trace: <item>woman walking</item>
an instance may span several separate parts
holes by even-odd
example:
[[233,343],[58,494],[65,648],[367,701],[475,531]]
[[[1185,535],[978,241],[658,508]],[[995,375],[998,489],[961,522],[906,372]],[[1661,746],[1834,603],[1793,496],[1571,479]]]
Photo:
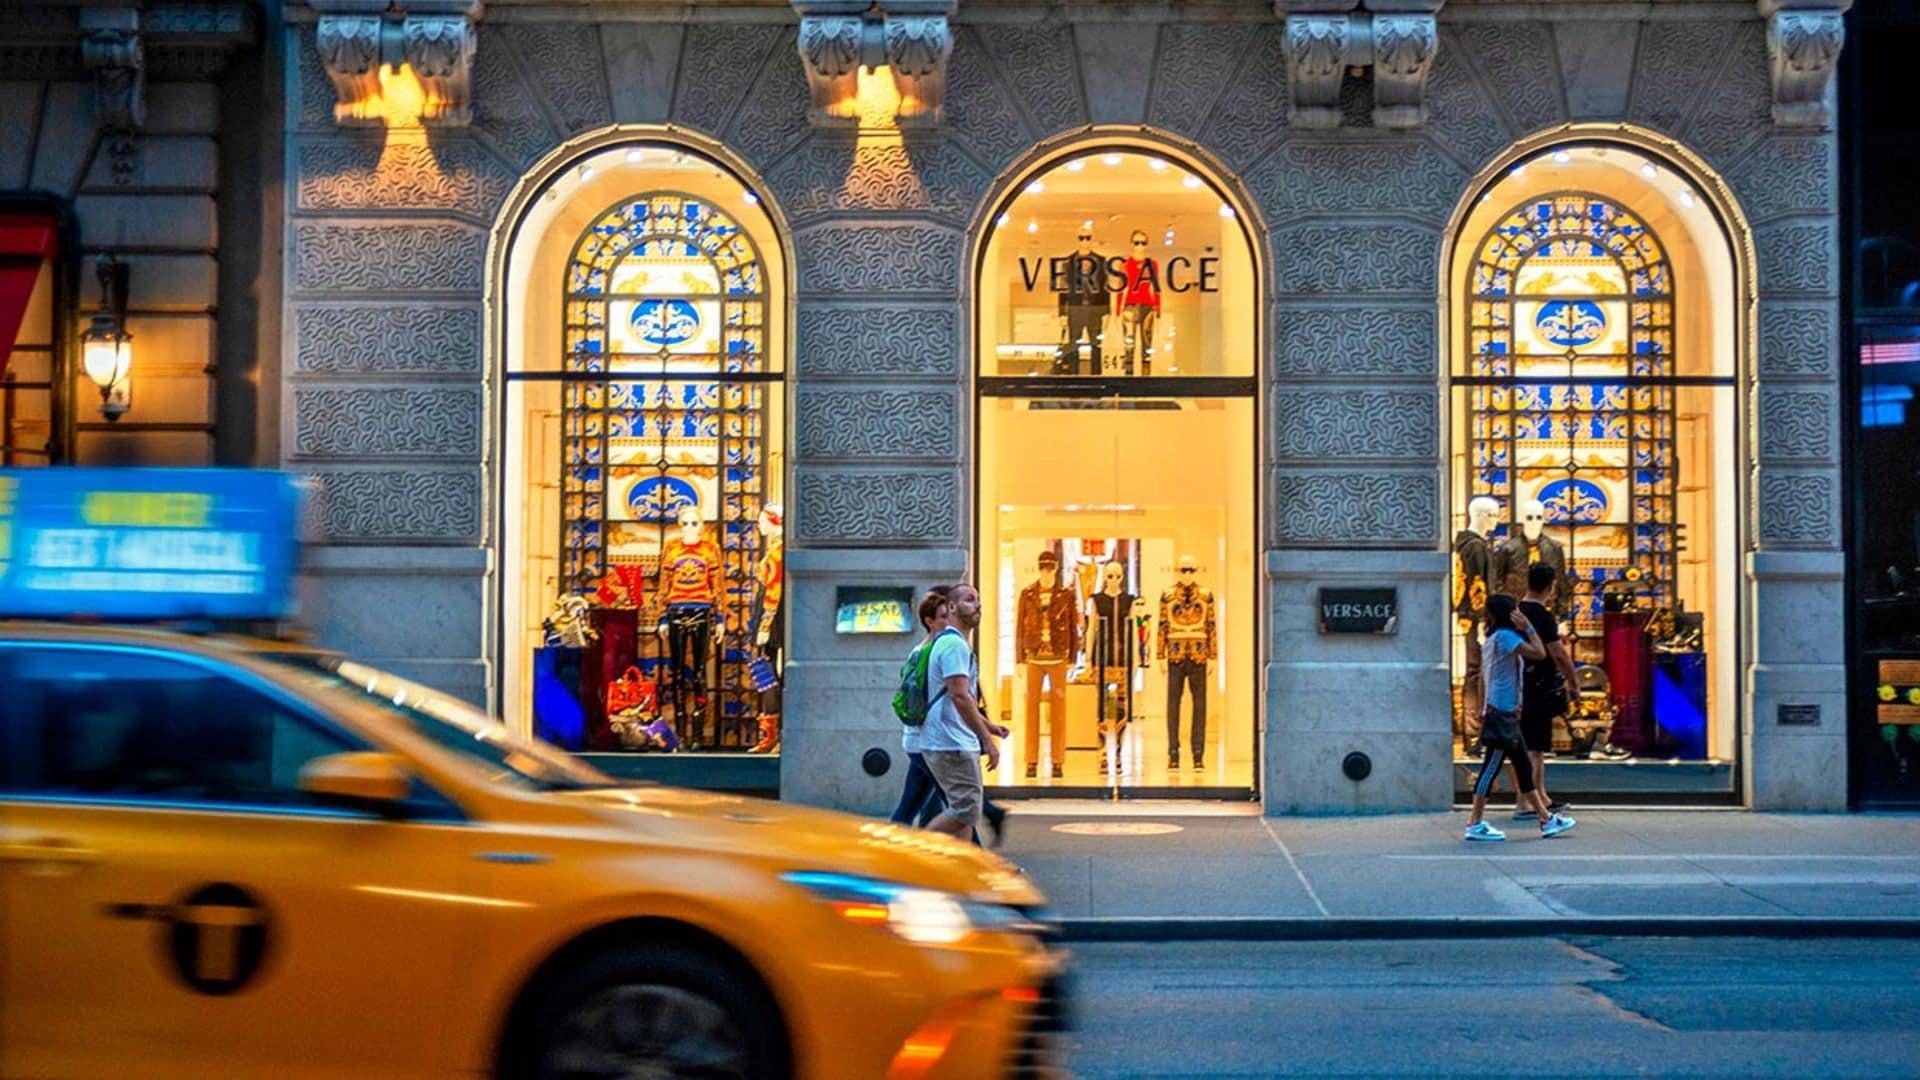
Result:
[[1505,833],[1483,821],[1488,794],[1503,765],[1511,759],[1521,807],[1531,807],[1537,816],[1543,839],[1561,834],[1577,824],[1572,818],[1552,812],[1536,790],[1526,746],[1520,727],[1523,667],[1526,660],[1542,660],[1548,655],[1531,621],[1517,611],[1515,599],[1502,593],[1489,597],[1486,607],[1487,632],[1482,645],[1482,672],[1485,688],[1481,741],[1484,755],[1464,836],[1468,841],[1504,841]]

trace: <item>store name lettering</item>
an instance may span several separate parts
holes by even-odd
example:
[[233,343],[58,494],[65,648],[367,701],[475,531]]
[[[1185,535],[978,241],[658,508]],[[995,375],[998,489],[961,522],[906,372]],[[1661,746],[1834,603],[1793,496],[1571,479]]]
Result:
[[[1044,273],[1050,291],[1080,293],[1107,291],[1124,292],[1128,287],[1127,260],[1117,255],[1104,259],[1091,255],[1075,255],[1039,260],[1022,257],[1019,261],[1021,273],[1027,292],[1035,291]],[[1140,270],[1140,281],[1156,292],[1183,293],[1193,291],[1208,293],[1219,292],[1219,256],[1204,256],[1196,260],[1182,254],[1165,260],[1164,268],[1155,260],[1148,260]]]

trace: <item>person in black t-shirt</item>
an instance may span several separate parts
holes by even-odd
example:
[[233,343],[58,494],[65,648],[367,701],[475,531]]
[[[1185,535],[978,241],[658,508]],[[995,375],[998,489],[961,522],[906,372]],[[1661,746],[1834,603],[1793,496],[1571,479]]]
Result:
[[[1527,576],[1528,590],[1517,609],[1532,623],[1548,655],[1542,660],[1526,659],[1522,678],[1521,729],[1531,768],[1533,785],[1551,814],[1571,808],[1566,802],[1552,799],[1544,782],[1544,758],[1551,745],[1553,720],[1570,710],[1579,693],[1574,668],[1551,609],[1559,575],[1555,568],[1542,562],[1530,565]],[[1515,819],[1534,817],[1532,809],[1518,808]],[[1517,770],[1524,766],[1517,760],[1512,765]]]

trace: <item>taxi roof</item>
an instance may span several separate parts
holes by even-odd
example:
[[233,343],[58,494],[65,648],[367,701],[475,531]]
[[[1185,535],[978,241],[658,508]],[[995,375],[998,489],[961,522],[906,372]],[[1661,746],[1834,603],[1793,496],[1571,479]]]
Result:
[[124,644],[169,649],[206,656],[257,656],[274,657],[339,655],[334,651],[300,642],[219,631],[203,632],[176,627],[106,623],[87,623],[0,619],[0,642],[12,640],[58,641],[103,644]]

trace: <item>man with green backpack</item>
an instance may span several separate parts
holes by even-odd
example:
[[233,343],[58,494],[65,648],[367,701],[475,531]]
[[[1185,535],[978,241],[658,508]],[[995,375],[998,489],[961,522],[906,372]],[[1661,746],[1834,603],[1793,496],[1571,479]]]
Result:
[[[940,609],[932,594],[921,604],[922,621],[934,633],[908,659],[894,703],[897,717],[903,722],[903,739],[911,762],[916,740],[922,762],[947,804],[928,824],[929,828],[965,839],[974,838],[983,811],[985,794],[979,756],[986,753],[988,770],[998,766],[999,756],[995,728],[987,722],[978,705],[978,664],[965,634],[979,625],[980,603],[976,589],[961,583],[949,589],[945,613],[952,624],[942,627],[927,617],[930,603],[936,615]],[[909,804],[916,778],[910,765],[907,788],[895,816],[914,814],[915,807]]]

